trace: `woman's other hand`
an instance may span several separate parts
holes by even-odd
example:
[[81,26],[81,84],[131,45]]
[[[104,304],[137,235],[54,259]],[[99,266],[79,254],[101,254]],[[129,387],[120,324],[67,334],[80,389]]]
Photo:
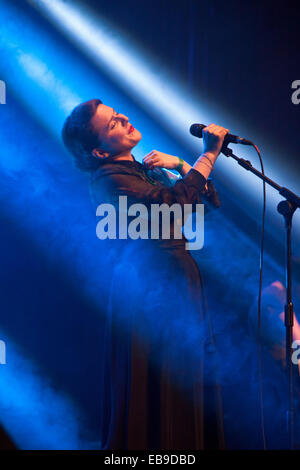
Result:
[[157,168],[164,168],[174,170],[178,167],[179,163],[179,157],[178,157],[160,152],[156,150],[153,150],[143,158],[143,164],[147,166],[147,168],[152,169],[159,167]]

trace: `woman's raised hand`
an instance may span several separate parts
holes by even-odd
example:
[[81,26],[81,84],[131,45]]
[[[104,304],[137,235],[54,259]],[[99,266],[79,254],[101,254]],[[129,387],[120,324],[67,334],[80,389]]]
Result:
[[203,140],[203,153],[211,155],[214,161],[216,160],[222,148],[225,136],[229,133],[229,130],[220,126],[214,124],[210,124],[210,125],[206,127],[202,130]]

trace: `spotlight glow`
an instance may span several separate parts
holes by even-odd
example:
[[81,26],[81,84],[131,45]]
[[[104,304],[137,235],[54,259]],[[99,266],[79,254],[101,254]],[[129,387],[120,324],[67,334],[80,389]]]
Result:
[[48,68],[46,63],[41,61],[35,55],[23,53],[19,55],[18,60],[26,75],[50,95],[55,96],[56,102],[60,109],[66,113],[75,106],[80,101],[80,97],[74,93],[56,77],[52,70]]

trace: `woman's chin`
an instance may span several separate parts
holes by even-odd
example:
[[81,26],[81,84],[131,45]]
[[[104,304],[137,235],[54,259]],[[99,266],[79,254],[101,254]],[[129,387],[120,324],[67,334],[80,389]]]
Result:
[[134,135],[135,139],[137,142],[137,143],[141,140],[142,136],[141,132],[136,129],[134,131]]

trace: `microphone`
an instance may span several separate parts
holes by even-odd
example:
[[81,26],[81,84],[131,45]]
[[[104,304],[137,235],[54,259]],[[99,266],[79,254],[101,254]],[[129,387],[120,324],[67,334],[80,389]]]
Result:
[[[224,144],[222,145],[226,147],[229,143],[241,144],[246,145],[252,145],[254,144],[250,141],[235,135],[231,134],[227,134],[224,139]],[[196,123],[191,125],[190,129],[190,133],[194,136],[199,138],[203,138],[202,132],[203,130],[206,126],[202,124],[198,124]]]

